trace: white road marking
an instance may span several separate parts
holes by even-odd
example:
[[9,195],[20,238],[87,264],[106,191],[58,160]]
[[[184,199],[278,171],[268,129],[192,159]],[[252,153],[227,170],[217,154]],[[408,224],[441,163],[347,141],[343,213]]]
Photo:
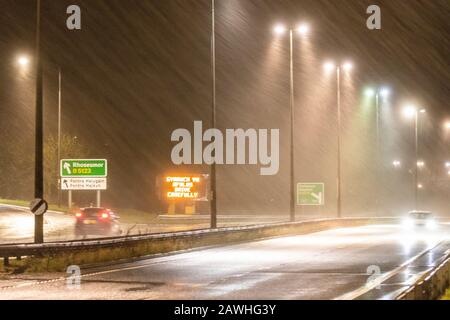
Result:
[[342,295],[332,300],[353,300],[361,296],[379,286],[384,282],[389,279],[398,274],[402,271],[408,266],[423,256],[443,243],[444,241],[439,242],[430,246],[426,249],[410,259],[405,262],[401,265],[395,269],[391,271],[386,273],[375,280],[374,280],[355,290],[348,293]]

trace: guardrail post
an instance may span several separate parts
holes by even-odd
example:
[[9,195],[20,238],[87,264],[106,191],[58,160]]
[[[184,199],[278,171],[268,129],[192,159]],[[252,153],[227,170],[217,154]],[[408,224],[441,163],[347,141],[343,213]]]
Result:
[[4,266],[7,267],[10,265],[9,261],[9,257],[5,257],[3,258],[4,264]]

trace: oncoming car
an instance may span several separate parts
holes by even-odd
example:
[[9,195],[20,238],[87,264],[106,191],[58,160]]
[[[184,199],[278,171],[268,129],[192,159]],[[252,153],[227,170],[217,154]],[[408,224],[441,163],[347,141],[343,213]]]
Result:
[[118,222],[119,218],[114,212],[109,209],[103,208],[95,208],[92,207],[88,208],[83,208],[76,211],[75,215],[76,219],[75,232],[76,236],[98,235],[99,236],[117,236],[121,234],[121,231]]
[[419,228],[423,228],[431,230],[436,229],[438,225],[436,220],[432,212],[426,211],[412,211],[408,213],[408,217],[403,221],[404,228],[405,227],[409,229]]

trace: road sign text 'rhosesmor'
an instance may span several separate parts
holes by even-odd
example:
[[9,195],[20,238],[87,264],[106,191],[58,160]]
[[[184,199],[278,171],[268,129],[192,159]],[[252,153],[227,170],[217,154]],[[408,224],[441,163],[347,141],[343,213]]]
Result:
[[61,177],[68,177],[66,178],[75,177],[107,177],[107,160],[83,159],[78,160],[61,160],[61,168],[60,166]]

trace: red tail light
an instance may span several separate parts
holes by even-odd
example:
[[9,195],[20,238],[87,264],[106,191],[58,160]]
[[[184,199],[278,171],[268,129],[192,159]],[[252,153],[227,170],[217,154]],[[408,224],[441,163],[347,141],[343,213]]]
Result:
[[74,215],[78,218],[81,218],[82,217],[82,213],[79,212]]
[[107,213],[102,213],[101,216],[102,219],[108,219],[109,218],[109,214]]

